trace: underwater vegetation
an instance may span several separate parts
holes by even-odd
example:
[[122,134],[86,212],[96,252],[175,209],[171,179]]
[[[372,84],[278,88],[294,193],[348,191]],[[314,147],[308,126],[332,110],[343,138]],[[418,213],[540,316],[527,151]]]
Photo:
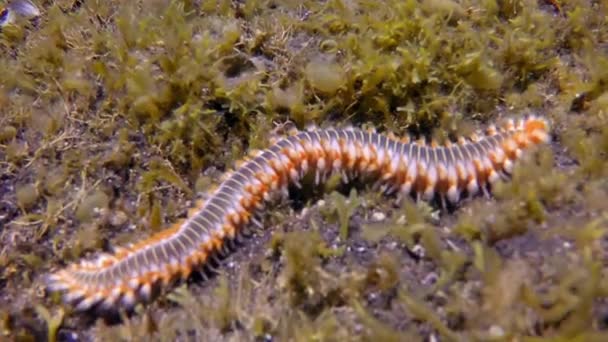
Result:
[[[607,275],[608,175],[608,49],[607,3],[598,1],[490,0],[310,0],[196,1],[180,0],[116,1],[34,0],[41,14],[35,21],[19,17],[0,31],[0,339],[19,340],[257,340],[559,340],[602,341],[608,337]],[[335,178],[319,189],[292,190],[289,198],[264,215],[264,224],[221,264],[208,280],[193,279],[113,322],[78,314],[45,289],[44,275],[75,261],[154,234],[185,215],[198,195],[212,190],[226,169],[254,149],[266,149],[288,120],[301,129],[312,124],[322,128],[353,126],[435,139],[443,144],[502,118],[534,113],[551,121],[552,143],[536,150],[515,166],[510,180],[493,185],[491,198],[465,199],[449,213],[434,204],[389,200],[370,187],[343,188]]]

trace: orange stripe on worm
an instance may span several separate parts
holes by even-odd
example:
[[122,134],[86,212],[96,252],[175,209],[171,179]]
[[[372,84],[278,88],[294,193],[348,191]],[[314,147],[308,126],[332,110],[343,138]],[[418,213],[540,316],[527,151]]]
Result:
[[174,280],[187,278],[193,269],[206,265],[209,258],[222,249],[229,240],[235,239],[252,218],[254,212],[262,209],[264,202],[271,200],[275,194],[286,193],[288,183],[299,185],[300,180],[307,172],[314,172],[317,184],[336,172],[346,181],[360,175],[377,180],[385,192],[397,192],[399,197],[413,195],[428,200],[438,198],[443,202],[456,203],[463,193],[473,195],[481,190],[487,193],[489,186],[502,176],[510,174],[514,163],[530,146],[549,141],[549,126],[543,118],[529,117],[516,121],[510,120],[501,128],[491,127],[485,134],[468,139],[460,139],[458,144],[425,144],[355,129],[332,129],[301,132],[281,140],[243,164],[221,183],[205,202],[190,211],[187,219],[139,243],[117,250],[114,255],[103,255],[94,260],[75,264],[48,276],[48,288],[52,291],[63,291],[65,301],[76,305],[77,310],[86,310],[95,307],[103,309],[132,308],[137,302],[149,300],[154,287],[166,286]]

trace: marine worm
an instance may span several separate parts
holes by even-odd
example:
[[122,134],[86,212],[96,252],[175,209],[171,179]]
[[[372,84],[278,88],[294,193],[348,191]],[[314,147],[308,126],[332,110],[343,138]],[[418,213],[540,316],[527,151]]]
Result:
[[139,302],[149,301],[156,289],[167,289],[173,281],[187,279],[195,269],[207,265],[233,240],[240,236],[247,225],[254,221],[253,215],[278,194],[285,194],[289,185],[301,186],[300,180],[307,174],[314,175],[315,183],[320,183],[333,174],[339,174],[345,182],[357,177],[376,181],[386,193],[396,193],[398,197],[413,195],[427,201],[435,198],[443,202],[457,203],[463,194],[471,195],[488,190],[492,183],[511,174],[514,162],[530,147],[550,140],[548,122],[542,118],[531,116],[517,120],[508,120],[499,128],[491,125],[485,133],[440,146],[417,141],[355,129],[320,129],[296,132],[282,139],[243,163],[233,172],[227,175],[215,191],[209,194],[205,202],[190,210],[188,218],[143,241],[115,250],[113,254],[103,254],[94,260],[75,263],[46,277],[49,291],[61,291],[65,302],[75,306],[76,310],[103,309],[130,309]]

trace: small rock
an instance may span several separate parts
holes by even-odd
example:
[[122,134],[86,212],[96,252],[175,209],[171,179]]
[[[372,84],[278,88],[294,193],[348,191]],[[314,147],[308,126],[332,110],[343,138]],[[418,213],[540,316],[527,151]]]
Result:
[[110,224],[115,227],[120,226],[127,222],[128,218],[126,214],[122,211],[119,210],[114,213],[110,218]]
[[420,258],[424,258],[425,256],[425,248],[422,246],[418,244],[411,249],[411,252]]
[[505,333],[503,328],[497,325],[492,325],[489,330],[488,332],[492,338],[500,338],[504,337]]
[[440,221],[440,211],[438,210],[431,212],[431,219],[436,223]]
[[386,218],[386,214],[385,214],[382,212],[374,212],[372,215],[371,219],[375,222],[379,222],[384,220]]
[[399,217],[396,222],[397,224],[402,225],[406,223],[407,223],[407,219],[405,215],[403,215]]
[[434,272],[432,272],[428,274],[422,279],[422,284],[425,285],[432,285],[436,283],[438,279],[438,275]]
[[59,340],[64,341],[71,342],[75,342],[80,341],[80,337],[79,336],[76,332],[68,330],[61,329],[58,333],[57,336]]

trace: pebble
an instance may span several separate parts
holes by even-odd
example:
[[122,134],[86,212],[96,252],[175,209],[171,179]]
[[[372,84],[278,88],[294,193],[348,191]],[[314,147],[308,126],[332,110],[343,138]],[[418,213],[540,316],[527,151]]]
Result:
[[418,244],[411,249],[411,252],[416,255],[420,258],[424,258],[425,256],[425,248],[422,246]]
[[425,285],[432,285],[436,283],[438,279],[438,275],[434,272],[432,272],[428,274],[422,279],[422,284]]
[[386,218],[386,214],[385,214],[382,212],[374,212],[372,215],[371,219],[375,222],[379,222],[384,220]]
[[489,334],[490,334],[492,338],[499,338],[504,337],[505,333],[503,328],[497,325],[492,325],[489,330]]
[[114,213],[114,214],[110,216],[110,224],[115,227],[117,226],[121,226],[127,222],[128,218],[125,212],[119,210]]
[[9,3],[9,5],[4,9],[0,8],[1,13],[0,16],[0,28],[15,22],[19,16],[28,19],[32,19],[41,15],[40,11],[35,4],[28,0],[17,0]]

